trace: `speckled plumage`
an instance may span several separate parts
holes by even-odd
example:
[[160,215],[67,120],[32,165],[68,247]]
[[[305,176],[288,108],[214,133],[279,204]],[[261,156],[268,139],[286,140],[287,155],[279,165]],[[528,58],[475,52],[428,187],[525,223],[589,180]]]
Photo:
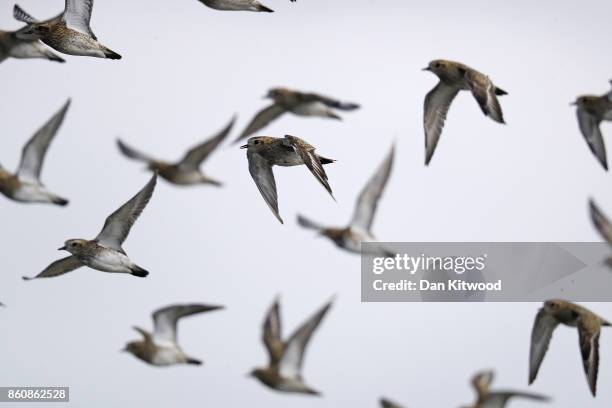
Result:
[[463,90],[470,90],[484,114],[499,123],[505,123],[501,107],[497,98],[498,95],[506,95],[507,92],[495,86],[488,76],[461,63],[445,60],[433,60],[424,70],[430,71],[439,77],[439,82],[426,96],[424,104],[425,161],[427,166],[431,160],[441,135],[449,108],[456,95]]
[[584,369],[591,393],[595,397],[597,383],[599,360],[599,339],[601,326],[610,326],[609,322],[582,306],[563,300],[550,300],[545,302],[543,306],[537,313],[532,331],[529,364],[529,385],[534,382],[549,346],[554,331],[559,324],[578,328],[580,350]]
[[278,210],[278,199],[274,174],[272,169],[274,165],[286,167],[290,166],[305,165],[333,198],[332,190],[329,184],[327,175],[322,166],[335,161],[316,154],[313,146],[301,139],[294,136],[287,135],[283,138],[276,138],[264,136],[249,138],[247,144],[240,147],[247,150],[247,157],[249,165],[249,171],[262,196],[278,220],[283,223]]
[[573,104],[576,106],[576,113],[580,130],[591,151],[603,168],[607,171],[608,167],[606,148],[600,128],[601,121],[612,121],[612,91],[607,92],[609,93],[600,96],[590,95],[579,96]]

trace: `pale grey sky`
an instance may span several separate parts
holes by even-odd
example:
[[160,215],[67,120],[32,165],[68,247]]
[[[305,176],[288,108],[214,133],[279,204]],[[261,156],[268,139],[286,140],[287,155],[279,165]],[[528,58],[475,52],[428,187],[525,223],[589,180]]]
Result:
[[[322,222],[342,225],[349,219],[356,195],[395,140],[397,144],[396,164],[373,227],[379,238],[390,241],[599,241],[587,215],[587,197],[594,196],[602,209],[612,215],[612,176],[602,171],[581,137],[570,102],[580,93],[604,93],[612,76],[610,2],[602,0],[568,1],[433,0],[428,2],[345,0],[265,0],[277,12],[268,14],[217,12],[195,1],[108,0],[95,3],[91,26],[101,42],[124,56],[120,62],[67,56],[67,63],[8,60],[0,65],[2,76],[0,163],[14,169],[25,140],[71,96],[74,102],[46,160],[42,179],[52,190],[71,199],[70,207],[26,206],[1,199],[3,272],[0,276],[1,300],[9,306],[0,313],[2,362],[0,385],[69,385],[74,407],[262,406],[269,407],[374,407],[382,394],[412,407],[454,407],[473,400],[468,378],[478,369],[494,367],[500,388],[527,388],[528,339],[538,304],[360,304],[359,257],[344,253],[294,224],[297,211]],[[283,226],[274,219],[249,176],[244,151],[225,145],[204,166],[209,174],[226,182],[225,188],[174,188],[161,180],[152,200],[124,245],[130,256],[152,273],[146,280],[82,270],[63,277],[26,283],[19,277],[35,274],[61,255],[56,249],[68,238],[96,236],[106,216],[143,186],[149,176],[140,165],[121,156],[114,145],[117,136],[159,158],[179,158],[188,147],[219,130],[235,112],[240,117],[233,138],[265,103],[261,98],[269,87],[280,85],[319,92],[363,104],[361,110],[345,114],[343,122],[285,116],[264,131],[269,135],[295,134],[314,144],[320,153],[339,160],[327,168],[336,204],[304,168],[279,169],[276,173]],[[263,315],[276,293],[281,293],[287,335],[333,293],[339,298],[309,348],[304,374],[309,384],[325,393],[322,399],[277,394],[244,376],[253,367],[267,362],[259,331]],[[423,166],[422,103],[438,79],[420,69],[434,58],[456,59],[484,72],[510,94],[501,100],[508,125],[503,127],[484,117],[468,94],[456,98],[430,168]],[[584,380],[575,331],[559,328],[533,390],[554,396],[554,407],[603,407],[612,404],[612,330],[602,332],[598,398],[593,401]],[[129,340],[138,338],[131,325],[150,327],[150,312],[168,303],[198,301],[227,305],[226,311],[186,319],[180,326],[180,340],[186,352],[207,362],[203,367],[153,368],[118,350]],[[61,11],[64,1],[20,0],[20,6],[41,19]],[[2,1],[0,27],[11,30],[20,26],[11,16],[12,1]],[[597,312],[612,319],[612,304],[589,304]],[[612,133],[611,125],[602,125],[603,134]],[[511,407],[531,407],[517,400]]]

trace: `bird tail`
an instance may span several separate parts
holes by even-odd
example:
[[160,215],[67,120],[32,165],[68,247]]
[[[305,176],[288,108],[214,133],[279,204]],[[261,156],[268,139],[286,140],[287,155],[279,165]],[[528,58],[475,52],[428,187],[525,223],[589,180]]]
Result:
[[500,96],[504,95],[508,95],[508,93],[504,90],[500,88],[496,87],[495,92],[496,95]]
[[257,11],[262,12],[273,12],[275,11],[267,7],[260,3],[259,3],[255,6],[257,10]]
[[52,196],[51,199],[52,203],[61,206],[66,206],[69,202],[69,200],[63,198],[58,196]]
[[203,363],[202,361],[197,359],[188,357],[187,360],[187,364],[194,365],[202,365]]
[[341,120],[343,119],[338,115],[333,112],[334,111],[328,110],[325,114],[327,117],[333,119],[342,121]]
[[130,269],[131,269],[131,274],[138,277],[146,277],[149,273],[148,271],[142,268],[137,265],[133,265]]
[[110,48],[103,47],[103,49],[102,50],[106,58],[110,59],[117,60],[121,59],[123,57],[121,55],[109,49]]
[[322,156],[317,156],[321,164],[328,164],[333,163],[337,160],[331,159],[329,159]]

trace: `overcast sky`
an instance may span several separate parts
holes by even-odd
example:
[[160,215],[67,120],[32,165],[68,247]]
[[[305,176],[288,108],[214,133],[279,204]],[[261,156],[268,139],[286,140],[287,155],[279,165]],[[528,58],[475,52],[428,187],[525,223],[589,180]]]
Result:
[[[43,180],[52,191],[72,199],[69,207],[22,205],[2,199],[0,300],[9,306],[0,312],[1,385],[71,386],[71,406],[80,407],[329,407],[373,407],[383,394],[410,407],[453,407],[473,400],[468,378],[479,368],[497,369],[497,387],[527,389],[529,336],[538,304],[360,304],[359,257],[342,252],[294,223],[298,211],[322,223],[344,225],[351,216],[355,197],[395,140],[397,144],[396,164],[373,227],[380,240],[394,241],[599,241],[587,214],[587,197],[592,196],[612,216],[612,175],[605,173],[586,147],[569,104],[580,93],[606,93],[612,73],[610,2],[605,0],[566,1],[434,0],[428,2],[345,0],[264,0],[276,13],[235,13],[210,10],[196,0],[97,0],[91,25],[101,42],[124,57],[119,61],[67,56],[65,64],[33,60],[6,60],[0,67],[2,77],[0,163],[11,170],[17,166],[22,145],[70,96],[74,101],[45,161]],[[61,255],[56,249],[68,238],[94,238],[107,216],[145,184],[149,177],[140,164],[122,158],[114,144],[117,137],[159,158],[179,159],[186,149],[222,128],[234,113],[240,115],[232,139],[265,104],[261,98],[269,87],[280,85],[319,92],[362,104],[363,109],[343,114],[344,122],[285,116],[263,131],[271,136],[296,135],[315,145],[320,154],[339,160],[326,168],[338,203],[334,203],[304,167],[276,170],[282,226],[272,216],[248,173],[245,152],[227,143],[204,166],[209,175],[224,181],[225,187],[176,188],[162,181],[124,246],[133,260],[151,272],[147,279],[81,270],[59,278],[24,283],[20,276],[36,274]],[[335,293],[338,299],[309,347],[304,373],[308,383],[325,394],[321,399],[279,394],[244,376],[247,371],[268,361],[259,334],[263,316],[276,294],[281,294],[286,335]],[[423,166],[422,100],[438,79],[420,69],[434,58],[456,59],[484,72],[510,94],[501,100],[508,126],[502,126],[484,117],[471,95],[463,94],[456,99],[430,167]],[[557,407],[604,407],[612,404],[612,330],[602,332],[598,398],[590,397],[582,369],[575,330],[559,327],[533,390],[554,396]],[[180,326],[180,341],[187,353],[206,362],[202,367],[153,368],[118,350],[138,335],[130,326],[152,327],[150,312],[166,304],[195,301],[226,305],[227,310],[185,319]],[[40,19],[58,14],[64,1],[19,0],[24,9]],[[21,27],[12,17],[12,1],[2,1],[0,27],[7,30]],[[587,304],[598,313],[612,319],[612,304]],[[512,408],[536,406],[517,401]],[[602,125],[603,134],[612,133],[611,125]]]

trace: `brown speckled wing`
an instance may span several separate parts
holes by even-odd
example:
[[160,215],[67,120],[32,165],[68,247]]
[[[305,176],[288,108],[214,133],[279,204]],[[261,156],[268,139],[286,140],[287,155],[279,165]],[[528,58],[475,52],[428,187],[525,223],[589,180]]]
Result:
[[24,280],[29,280],[41,278],[46,278],[59,276],[75,270],[79,268],[84,265],[74,256],[68,256],[52,263],[40,273],[34,277],[23,277]]
[[234,142],[235,143],[241,140],[246,138],[262,129],[274,120],[281,116],[281,115],[287,111],[282,107],[276,104],[273,104],[258,112],[246,128],[241,134]]
[[542,362],[547,351],[554,331],[558,325],[558,321],[543,308],[541,308],[537,313],[532,331],[530,348],[529,369],[529,384],[533,383],[536,377]]
[[425,164],[428,165],[432,158],[440,138],[450,106],[459,91],[459,88],[448,85],[440,81],[425,97],[424,106],[424,120],[425,142]]
[[499,123],[505,123],[504,120],[502,110],[498,99],[496,95],[496,87],[487,76],[473,70],[468,70],[465,75],[466,81],[473,95],[477,101],[481,109],[485,115],[490,117],[495,121]]
[[576,112],[580,130],[591,151],[605,170],[608,170],[607,157],[605,144],[601,133],[598,120],[592,115],[578,108]]
[[274,175],[270,163],[257,153],[247,152],[247,156],[249,165],[249,171],[256,185],[265,201],[277,219],[283,224],[283,221],[279,214],[278,205],[278,197]]
[[599,346],[600,326],[595,317],[589,318],[581,317],[578,321],[579,342],[583,365],[591,393],[596,397],[596,393],[599,359]]
[[307,167],[316,178],[324,187],[333,198],[333,192],[328,182],[328,178],[319,158],[315,153],[315,148],[303,140],[294,136],[285,135],[285,138],[289,143],[292,146],[302,159]]
[[225,128],[206,141],[190,149],[180,163],[181,168],[197,170],[201,164],[219,145],[229,134],[235,122],[236,118],[234,117]]

